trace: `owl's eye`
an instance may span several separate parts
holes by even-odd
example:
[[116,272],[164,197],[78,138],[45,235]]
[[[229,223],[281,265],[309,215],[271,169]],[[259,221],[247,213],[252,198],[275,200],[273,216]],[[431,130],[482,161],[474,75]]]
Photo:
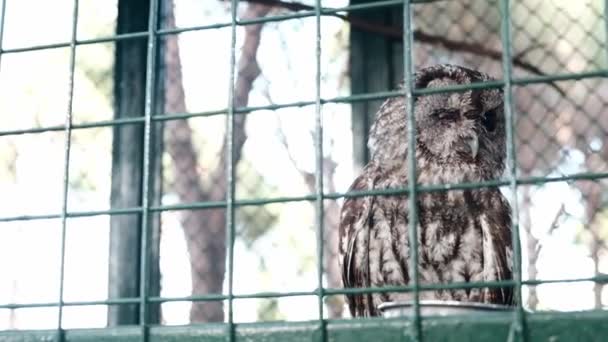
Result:
[[460,113],[458,109],[450,109],[440,108],[442,109],[437,109],[432,112],[431,115],[442,120],[454,120],[458,118],[459,114]]
[[493,109],[488,111],[484,114],[482,121],[482,123],[488,132],[492,132],[495,130],[496,126],[496,120],[497,112],[496,114],[497,109]]

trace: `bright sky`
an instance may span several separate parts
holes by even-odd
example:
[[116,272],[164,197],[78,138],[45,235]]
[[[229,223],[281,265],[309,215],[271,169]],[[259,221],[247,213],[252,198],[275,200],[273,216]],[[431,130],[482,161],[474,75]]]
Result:
[[[235,290],[238,294],[262,291],[313,290],[317,285],[315,266],[298,272],[303,259],[314,262],[316,244],[312,208],[307,202],[282,206],[277,226],[249,249],[239,240],[236,245]],[[32,126],[35,117],[41,126],[63,124],[67,101],[68,50],[60,49],[32,53],[4,55],[0,67],[0,111],[4,116],[2,130]],[[0,224],[0,303],[56,302],[58,298],[60,220],[41,220]],[[266,25],[258,57],[265,81],[257,81],[249,103],[254,106],[268,104],[265,88],[275,104],[314,99],[314,18]],[[314,169],[314,153],[311,137],[314,107],[251,114],[247,128],[250,137],[244,150],[254,168],[284,196],[307,193],[283,146],[277,144],[278,115],[299,168]],[[10,138],[18,150],[15,161],[16,176],[15,180],[0,178],[0,208],[4,208],[2,216],[25,214],[57,213],[61,209],[63,146],[62,132]],[[593,276],[593,265],[584,246],[573,243],[583,212],[580,196],[565,184],[554,182],[533,193],[532,223],[537,236],[543,236],[562,201],[573,218],[565,221],[553,235],[543,239],[544,249],[538,264],[540,279],[573,278]],[[180,41],[188,109],[194,111],[225,108],[227,101],[229,48],[229,29],[181,34]],[[107,298],[108,216],[68,220],[65,301],[102,300]],[[3,48],[68,41],[70,33],[71,1],[39,2],[8,0]],[[85,172],[85,184],[70,190],[70,210],[107,209],[109,196],[111,129],[95,129],[95,134],[75,132],[70,173]],[[190,273],[183,235],[176,214],[163,214],[163,237],[161,249],[162,295],[171,297],[190,295]],[[345,191],[353,178],[351,167],[350,107],[346,105],[326,105],[323,110],[326,135],[333,138],[332,156],[339,164],[335,180],[339,191]],[[337,19],[323,20],[323,98],[347,95],[347,87],[337,84],[348,63],[345,54],[330,54],[340,42],[335,36],[344,33],[345,25]],[[582,283],[566,285],[542,285],[538,290],[542,308],[561,310],[590,309],[593,304],[592,284]],[[111,108],[82,69],[76,69],[75,121],[101,120],[111,118]],[[198,25],[202,22],[230,20],[221,1],[179,0],[176,14],[178,26]],[[0,328],[55,328],[56,308],[37,308],[12,311],[0,309]],[[82,3],[80,23],[89,22],[104,36],[112,33],[111,19],[116,15],[116,8],[100,1]],[[66,307],[64,327],[100,327],[106,324],[106,307]],[[289,320],[316,319],[316,297],[279,299],[279,310]],[[79,48],[79,62],[108,69],[111,54],[102,46]],[[188,319],[189,302],[163,305],[164,320],[168,324],[186,324]],[[219,141],[224,122],[219,118],[208,120],[191,120],[198,135],[216,137],[207,143]],[[237,301],[235,321],[256,321],[257,302]],[[574,151],[564,165],[572,171],[580,171],[582,156]],[[91,38],[91,33],[79,29],[79,38]],[[344,5],[347,0],[334,0],[328,6]],[[7,150],[0,143],[0,163]],[[266,271],[260,271],[260,259],[264,259]],[[237,46],[241,44],[243,35],[240,31]],[[604,262],[602,269],[608,273],[608,265]],[[604,291],[604,300],[608,303],[608,292]]]

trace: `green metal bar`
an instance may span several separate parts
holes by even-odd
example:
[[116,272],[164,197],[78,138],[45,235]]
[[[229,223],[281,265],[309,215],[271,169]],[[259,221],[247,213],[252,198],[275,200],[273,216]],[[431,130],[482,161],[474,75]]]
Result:
[[[325,99],[321,99],[321,104],[330,103],[349,103],[357,101],[364,101],[382,99],[389,97],[396,97],[402,95],[402,92],[396,91],[388,91],[366,94],[362,94]],[[225,115],[229,109],[223,109],[208,111],[191,113],[167,114],[153,115],[152,121],[164,121],[193,118],[196,117],[207,117],[221,115]],[[314,105],[316,101],[301,101],[291,103],[235,108],[234,113],[239,115],[249,113],[254,111],[273,110],[288,108],[301,107]],[[72,129],[78,129],[113,126],[117,125],[143,123],[145,118],[143,116],[136,117],[108,120],[73,125]],[[22,129],[4,131],[0,131],[0,136],[27,134],[54,131],[61,131],[66,128],[62,125],[57,125],[38,128]]]
[[[145,38],[148,34],[147,30],[142,32],[138,32],[121,34],[105,37],[90,39],[80,40],[76,40],[76,45],[87,45],[100,43],[115,42],[123,40],[136,39],[141,38]],[[71,44],[71,42],[61,42],[59,43],[45,44],[23,47],[7,49],[2,52],[6,53],[10,53],[10,54],[36,51],[69,47]]]
[[[512,85],[522,85],[535,84],[558,81],[569,81],[593,78],[608,77],[608,69],[595,70],[597,71],[528,77],[512,79]],[[503,88],[505,82],[498,80],[489,82],[481,82],[464,85],[458,85],[436,88],[412,89],[412,95],[417,96],[442,93],[461,92],[473,89]],[[349,103],[384,99],[392,97],[404,96],[406,92],[397,90],[343,96],[325,99],[320,98],[321,104],[338,103]],[[235,108],[234,113],[240,115],[247,114],[256,111],[271,111],[288,108],[302,107],[316,105],[314,100],[259,106],[254,106]],[[152,115],[152,121],[164,121],[202,117],[208,117],[227,114],[228,109],[216,110],[190,113],[162,114]],[[80,129],[142,123],[146,120],[143,116],[99,121],[72,125],[72,129]],[[0,136],[28,134],[65,130],[64,124],[45,127],[0,131]]]
[[[608,77],[608,69],[603,69],[595,71],[519,78],[511,80],[513,85],[522,85],[535,84],[558,81],[569,81],[593,78]],[[462,92],[474,89],[503,88],[505,82],[498,80],[496,81],[484,82],[435,88],[413,89],[411,93],[415,96],[443,93]],[[325,99],[320,98],[321,104],[338,103],[349,103],[384,99],[393,97],[404,96],[406,92],[397,90],[343,96]],[[302,107],[316,105],[314,100],[259,106],[249,106],[234,109],[234,113],[239,115],[246,114],[256,111],[271,111],[288,108]],[[189,113],[159,114],[151,116],[153,121],[164,121],[223,115],[227,114],[227,109]],[[72,129],[81,129],[129,124],[143,123],[146,118],[142,116],[99,121],[72,125]],[[0,131],[0,136],[27,134],[66,130],[64,124],[45,127]]]
[[[477,282],[459,282],[440,284],[420,284],[419,291],[425,291],[430,290],[490,288],[510,286],[516,285],[516,282],[512,280],[505,280],[503,281]],[[410,285],[403,286],[391,286],[360,288],[324,288],[322,292],[326,295],[360,294],[377,293],[411,292],[414,288]],[[281,298],[290,297],[318,296],[319,292],[317,289],[312,291],[280,292],[260,292],[244,294],[234,294],[232,298],[239,299]],[[228,299],[228,295],[216,294],[201,295],[177,297],[149,297],[149,302],[154,303],[177,302],[219,301]],[[523,280],[521,284],[533,286],[548,284],[561,284],[585,282],[608,282],[608,275],[598,275],[593,277],[562,279],[547,279]],[[132,298],[122,298],[93,301],[83,301],[63,302],[63,306],[84,306],[137,304],[141,301],[139,297]],[[49,303],[22,303],[0,304],[0,309],[15,309],[49,307],[56,307],[61,304],[57,302]]]
[[69,42],[60,42],[62,43],[44,44],[38,45],[25,47],[5,49],[3,51],[4,54],[10,54],[23,52],[38,51],[42,50],[62,48],[69,47],[71,43]]
[[236,57],[237,15],[239,0],[231,0],[230,8],[231,12],[231,29],[229,75],[228,104],[228,113],[226,117],[226,155],[225,153],[227,186],[226,190],[226,220],[225,225],[226,233],[228,277],[227,281],[228,285],[228,310],[227,314],[228,330],[228,341],[233,342],[236,340],[234,318],[234,248],[235,240],[235,182],[236,178],[234,161],[235,157],[234,148],[234,130],[235,108],[235,79]]
[[[117,215],[134,214],[141,213],[142,209],[141,207],[136,207],[132,208],[116,209],[93,211],[67,212],[67,217],[71,218],[76,217],[86,217],[106,215]],[[41,215],[26,215],[0,218],[0,222],[28,221],[36,220],[53,219],[61,219],[61,214],[43,214]]]
[[414,111],[415,102],[414,89],[414,62],[413,49],[414,47],[413,36],[414,31],[412,17],[411,0],[406,0],[403,7],[403,56],[404,86],[407,116],[407,132],[408,146],[407,150],[408,182],[407,187],[409,191],[407,216],[408,220],[409,260],[408,266],[410,278],[410,283],[413,289],[413,308],[412,323],[406,334],[415,342],[422,341],[422,329],[419,298],[420,286],[418,270],[418,248],[417,229],[418,221],[416,169],[416,125]]
[[65,125],[64,168],[63,173],[62,196],[61,227],[60,258],[59,287],[59,301],[57,321],[56,341],[64,341],[63,324],[63,307],[65,284],[65,255],[67,228],[67,219],[69,188],[69,170],[71,150],[71,138],[73,110],[74,84],[76,48],[75,40],[77,36],[79,0],[74,0],[72,16],[72,27],[70,47],[69,75],[68,84],[68,100],[65,121]]
[[500,80],[493,80],[491,81],[470,83],[438,87],[416,89],[412,89],[412,93],[414,96],[418,96],[435,94],[456,93],[465,92],[471,90],[482,89],[501,88],[504,86],[504,82]]
[[323,119],[321,111],[321,44],[322,40],[321,27],[321,0],[316,0],[314,8],[316,29],[315,40],[315,134],[314,144],[315,152],[315,209],[316,219],[317,277],[317,281],[318,291],[317,295],[318,313],[318,320],[320,332],[319,339],[320,342],[325,342],[327,338],[326,323],[324,319],[324,294],[323,277],[324,269],[323,265],[324,259],[324,190],[323,129]]
[[149,6],[149,13],[147,51],[145,102],[143,147],[142,198],[141,227],[140,260],[139,294],[140,294],[139,313],[140,328],[142,335],[142,341],[145,342],[149,340],[149,329],[148,325],[149,317],[148,295],[149,289],[149,265],[150,213],[150,177],[151,166],[150,161],[151,153],[152,139],[157,138],[152,136],[152,117],[155,100],[155,94],[157,51],[157,36],[155,32],[158,25],[158,12],[159,6],[157,0],[151,0]]
[[[261,292],[246,294],[236,294],[232,297],[236,299],[297,297],[304,296],[318,296],[321,292],[325,295],[359,294],[382,293],[405,292],[415,292],[414,285],[404,285],[402,286],[364,287],[360,288],[324,288],[320,290],[292,292]],[[420,284],[418,288],[421,291],[433,290],[491,288],[510,286],[516,285],[516,282],[512,280],[504,280],[502,281],[474,282],[462,282],[426,284]],[[200,301],[215,301],[228,299],[228,295],[214,294],[203,295],[180,297],[154,297],[149,300],[152,302]],[[524,285],[535,285],[565,283],[571,283],[591,281],[604,281],[608,280],[608,276],[604,275],[584,278],[562,279],[534,280],[522,281]]]
[[504,109],[506,125],[507,153],[506,167],[508,172],[509,186],[512,196],[512,213],[511,217],[512,223],[513,267],[513,278],[515,282],[515,293],[516,307],[514,311],[513,321],[509,341],[526,341],[527,335],[525,329],[525,312],[523,308],[522,298],[521,249],[519,231],[519,217],[517,171],[517,164],[515,140],[515,112],[512,91],[512,52],[510,4],[510,0],[501,0],[500,4],[501,22],[501,40],[503,48],[502,65],[503,63],[504,93]]
[[[502,281],[474,282],[456,282],[440,284],[419,284],[419,291],[446,289],[456,289],[493,288],[517,285],[514,280],[504,280]],[[414,291],[413,285],[405,285],[403,286],[392,286],[357,288],[322,288],[323,292],[327,295],[352,294],[383,293],[400,292],[409,292]],[[573,278],[522,280],[522,284],[527,285],[534,286],[546,284],[559,284],[585,282],[604,282],[608,281],[608,275],[600,275],[591,277]],[[319,291],[315,290],[313,291],[285,292],[261,292],[246,294],[235,294],[234,298],[240,299],[263,298],[270,298],[317,295]],[[169,298],[165,297],[157,297],[151,298],[151,301],[158,302],[181,301],[218,300],[227,299],[226,295],[206,295],[202,296],[193,296]]]
[[41,215],[32,215],[12,216],[4,217],[0,218],[0,222],[5,222],[26,221],[40,220],[49,219],[59,219],[61,218],[61,214],[43,214]]
[[[572,313],[550,312],[530,314],[528,320],[532,337],[536,341],[601,341],[603,336],[608,335],[608,328],[605,311],[573,312]],[[423,330],[429,336],[429,340],[449,342],[465,341],[484,342],[505,341],[508,336],[509,314],[496,313],[492,315],[462,315],[451,317],[430,317],[424,321]],[[408,323],[399,318],[387,319],[332,320],[328,322],[328,339],[334,342],[370,341],[396,341]],[[274,342],[297,341],[313,341],[318,333],[316,321],[292,322],[287,326],[282,322],[250,323],[238,324],[235,329],[239,341],[257,341]],[[155,341],[179,341],[188,342],[209,341],[216,342],[225,341],[225,332],[226,323],[189,326],[152,326],[150,330],[151,339]],[[107,341],[134,342],[141,338],[138,330],[130,325],[120,327],[88,329],[71,329],[66,331],[66,338],[72,342]],[[52,337],[52,332],[47,330],[0,331],[0,340],[8,342],[25,341],[49,341]]]
[[[318,296],[319,291],[296,291],[294,292],[260,292],[245,294],[233,294],[233,299],[252,299],[275,298],[295,297],[310,296]],[[176,297],[172,298],[162,297],[153,297],[149,299],[153,302],[158,302],[162,303],[166,302],[201,301],[217,301],[229,299],[229,295],[215,294],[206,294],[204,295],[199,295],[183,297]]]
[[96,38],[79,40],[77,42],[78,45],[88,45],[102,43],[116,42],[126,40],[137,39],[141,39],[145,38],[149,35],[149,31],[143,31],[141,32],[134,32],[117,34],[112,36]]
[[[144,123],[144,116],[141,117],[116,119],[99,121],[95,122],[80,124],[72,124],[72,130],[77,129],[104,127],[115,126],[127,124]],[[6,136],[28,134],[32,134],[56,131],[61,131],[65,130],[65,125],[56,125],[54,126],[49,126],[36,128],[22,129],[12,130],[0,132],[0,136]]]
[[[603,12],[604,19],[604,28],[605,40],[604,40],[606,56],[606,57],[608,61],[608,0],[604,0],[604,14]],[[1,33],[0,35],[0,52],[1,50]],[[1,31],[1,27],[0,25],[0,29]]]
[[559,81],[577,81],[592,78],[604,78],[608,76],[608,69],[600,69],[598,70],[581,72],[577,73],[568,73],[552,75],[540,75],[528,77],[516,78],[512,79],[511,82],[512,85],[519,85],[536,84],[549,83]]
[[[535,84],[543,84],[561,81],[576,81],[593,78],[603,78],[608,76],[608,69],[599,69],[599,70],[579,72],[577,73],[568,73],[549,75],[540,75],[517,78],[511,78],[510,83],[512,85],[519,85],[521,86]],[[505,87],[505,80],[492,80],[494,81],[478,82],[467,84],[448,86],[433,88],[414,89],[413,94],[417,96],[435,94],[458,92],[464,92],[470,90],[478,89],[501,88]]]
[[[608,178],[608,173],[579,173],[570,175],[550,177],[531,177],[517,178],[517,185],[543,185],[548,183],[577,181],[582,180],[599,180]],[[440,184],[428,185],[419,185],[416,191],[421,192],[475,189],[493,187],[500,187],[509,185],[510,181],[498,180],[494,180],[476,183]],[[363,191],[324,193],[324,199],[333,199],[385,195],[409,195],[409,188],[395,188],[393,189],[379,189]],[[315,201],[316,195],[306,195],[304,196],[267,198],[234,200],[234,206],[254,206],[278,203]],[[184,210],[221,208],[226,207],[226,202],[219,201],[215,202],[194,202],[185,204],[154,206],[149,207],[150,212]],[[68,212],[67,217],[86,217],[106,215],[120,215],[141,213],[144,209],[138,206],[133,208],[127,208],[93,211],[86,211]],[[39,215],[0,217],[0,222],[26,221],[61,218],[61,214],[45,214]]]
[[4,52],[3,49],[3,43],[4,27],[4,23],[6,8],[6,1],[8,0],[2,0],[2,4],[0,10],[0,61],[0,72],[1,70],[1,66],[2,56]]
[[[65,302],[61,303],[64,307],[69,306],[88,306],[111,305],[134,304],[138,304],[140,300],[138,296],[134,298],[122,298],[101,300],[85,301],[81,301]],[[42,303],[18,303],[0,304],[0,309],[21,309],[30,308],[53,307],[57,307],[61,304],[58,302],[46,302]]]

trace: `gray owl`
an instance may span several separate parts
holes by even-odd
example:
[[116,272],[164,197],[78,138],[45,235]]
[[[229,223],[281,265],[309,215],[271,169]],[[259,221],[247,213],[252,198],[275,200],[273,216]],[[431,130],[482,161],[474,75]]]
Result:
[[[508,280],[512,278],[512,251],[510,206],[498,188],[421,192],[417,194],[419,263],[418,268],[420,284]],[[452,93],[435,94],[418,97],[415,103],[416,141],[415,154],[418,183],[426,185],[485,181],[499,179],[505,168],[505,124],[502,92],[496,88]],[[408,196],[371,196],[347,198],[341,210],[339,252],[344,286],[348,288],[405,285],[409,284],[408,261],[410,250],[408,239]],[[405,99],[401,97],[387,100],[380,108],[370,132],[368,146],[371,152],[370,162],[351,186],[350,191],[358,191],[406,187],[408,182],[407,152],[408,148]],[[415,89],[451,86],[487,81],[490,77],[477,71],[453,65],[439,65],[420,70],[415,76]],[[512,288],[451,289],[420,292],[420,299],[450,300],[511,305],[513,301]],[[412,293],[376,293],[346,296],[352,316],[374,316],[379,314],[377,307],[383,302],[412,299]]]

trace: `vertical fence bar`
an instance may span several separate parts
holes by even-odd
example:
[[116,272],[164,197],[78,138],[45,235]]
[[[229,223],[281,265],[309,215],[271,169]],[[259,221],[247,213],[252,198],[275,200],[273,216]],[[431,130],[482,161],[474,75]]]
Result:
[[417,233],[418,215],[416,201],[417,193],[415,152],[416,132],[414,112],[414,107],[415,103],[413,95],[414,74],[413,61],[413,25],[411,11],[412,0],[405,0],[403,7],[403,22],[404,86],[406,101],[407,113],[407,128],[408,148],[407,153],[408,175],[408,188],[409,192],[408,203],[408,235],[410,250],[409,266],[410,282],[412,286],[414,294],[414,314],[412,318],[412,324],[408,332],[412,341],[422,341],[419,296],[418,255],[418,244]]
[[517,191],[517,167],[515,141],[515,117],[514,104],[512,94],[512,51],[511,28],[511,8],[509,0],[500,0],[501,24],[501,38],[503,49],[503,55],[502,60],[504,84],[504,111],[506,123],[507,155],[507,168],[509,181],[509,185],[512,195],[512,222],[513,265],[513,276],[516,286],[514,293],[517,306],[514,312],[514,320],[512,324],[509,339],[511,341],[515,341],[526,340],[526,335],[524,331],[524,319],[525,321],[522,299],[521,249],[519,231],[519,211]]
[[237,29],[237,12],[239,0],[231,0],[231,24],[229,85],[228,100],[228,111],[226,119],[226,177],[227,181],[226,196],[226,228],[227,240],[228,292],[228,311],[227,317],[229,332],[229,342],[235,341],[234,310],[234,291],[233,287],[234,279],[234,251],[235,229],[235,184],[234,155],[234,130],[235,106],[234,102],[235,90],[236,39]]
[[1,70],[1,65],[3,50],[3,41],[4,25],[4,21],[6,9],[6,1],[8,0],[2,0],[2,4],[0,8],[0,72]]
[[318,298],[318,313],[319,317],[320,341],[326,341],[326,327],[324,319],[324,288],[323,284],[324,234],[324,194],[323,190],[324,186],[323,163],[323,119],[321,111],[321,46],[322,39],[321,34],[321,4],[320,0],[315,0],[315,25],[316,29],[315,44],[315,116],[314,120],[315,130],[315,139],[314,143],[315,153],[315,198],[317,237],[317,246]]
[[66,241],[67,219],[67,213],[69,186],[69,171],[71,147],[72,115],[74,87],[75,58],[76,52],[76,45],[78,18],[78,12],[79,0],[74,0],[72,18],[72,28],[70,46],[69,75],[68,86],[68,99],[64,132],[65,136],[64,155],[64,163],[62,193],[61,231],[60,254],[59,294],[58,309],[58,320],[56,341],[64,341],[64,336],[62,326],[63,319],[64,299],[65,267],[65,253]]
[[[608,62],[608,0],[604,0],[604,13],[603,11],[604,17],[604,24],[605,34],[604,41],[606,45],[605,47],[606,57]],[[1,44],[2,35],[1,34],[2,30],[2,26],[1,25],[2,20],[0,17],[0,56],[1,54],[1,49],[2,45]]]
[[148,341],[148,327],[149,313],[148,300],[149,282],[148,275],[149,271],[148,267],[149,259],[149,233],[150,227],[149,223],[150,209],[150,155],[152,143],[152,116],[154,107],[155,93],[156,56],[157,36],[157,22],[158,4],[157,0],[150,0],[147,42],[146,83],[145,95],[143,148],[142,197],[141,241],[140,246],[140,293],[139,318],[142,337],[142,341]]

